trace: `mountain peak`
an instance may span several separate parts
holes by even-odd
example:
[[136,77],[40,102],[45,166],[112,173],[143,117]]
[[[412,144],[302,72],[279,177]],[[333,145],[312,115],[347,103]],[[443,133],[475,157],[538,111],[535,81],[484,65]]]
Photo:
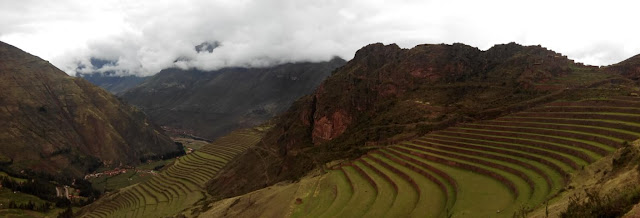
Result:
[[386,55],[398,52],[402,50],[397,44],[393,43],[394,44],[385,45],[381,43],[374,43],[363,47],[356,52],[355,57],[354,59],[358,59],[373,55],[379,55],[386,56]]

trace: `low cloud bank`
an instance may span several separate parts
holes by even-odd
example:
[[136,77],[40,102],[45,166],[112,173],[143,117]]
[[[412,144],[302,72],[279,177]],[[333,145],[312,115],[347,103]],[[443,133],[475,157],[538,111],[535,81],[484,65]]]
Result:
[[[522,44],[540,44],[582,62],[594,65],[606,65],[621,61],[640,52],[640,29],[634,27],[640,15],[635,13],[636,3],[605,4],[597,1],[558,1],[545,0],[525,5],[506,0],[480,1],[428,1],[406,0],[395,1],[367,0],[342,1],[334,0],[305,1],[289,0],[257,0],[219,1],[201,0],[173,1],[143,0],[137,1],[102,0],[98,1],[67,0],[54,2],[30,0],[17,1],[0,0],[0,39],[48,60],[69,74],[112,71],[122,75],[152,75],[165,68],[174,67],[213,70],[225,67],[260,67],[290,62],[309,61],[326,61],[336,55],[349,60],[358,48],[373,42],[394,43],[407,48],[424,43],[447,43],[460,42],[485,49],[497,44],[515,41]],[[105,63],[94,66],[91,61],[100,60]]]

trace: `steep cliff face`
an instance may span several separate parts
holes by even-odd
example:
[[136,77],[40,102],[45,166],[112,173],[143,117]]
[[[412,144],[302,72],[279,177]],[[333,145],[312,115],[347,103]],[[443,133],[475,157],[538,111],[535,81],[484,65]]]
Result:
[[346,61],[336,58],[327,62],[285,64],[267,68],[227,68],[215,71],[208,71],[169,69],[165,70],[150,78],[140,85],[121,95],[126,101],[138,106],[160,125],[166,126],[187,131],[196,135],[211,139],[221,136],[235,129],[254,126],[259,124],[286,110],[293,101],[306,94],[310,93],[335,69],[343,65]]
[[[585,85],[583,81],[571,80],[572,76],[585,73],[596,74],[595,68],[577,64],[562,55],[539,46],[522,46],[514,43],[496,46],[486,51],[462,44],[444,45],[420,45],[410,49],[401,49],[396,44],[386,45],[377,43],[369,45],[359,50],[353,59],[335,72],[320,85],[313,94],[301,98],[286,112],[277,119],[277,124],[266,136],[262,144],[229,164],[210,184],[209,191],[213,196],[226,197],[248,192],[286,179],[296,179],[311,169],[332,160],[360,156],[373,146],[381,145],[447,126],[463,120],[488,118],[500,113],[508,106],[523,103],[535,98],[548,95],[574,86]],[[493,109],[498,113],[482,113]]]
[[7,161],[8,168],[19,171],[24,169],[65,176],[81,176],[88,170],[104,163],[114,165],[139,163],[141,157],[161,155],[178,150],[177,146],[156,126],[151,123],[142,112],[120,101],[116,97],[80,78],[70,77],[47,62],[0,41],[0,123],[0,153]]

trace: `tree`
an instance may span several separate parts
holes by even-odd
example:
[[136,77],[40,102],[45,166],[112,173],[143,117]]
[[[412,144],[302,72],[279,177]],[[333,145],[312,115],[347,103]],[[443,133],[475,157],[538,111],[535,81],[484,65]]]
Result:
[[57,217],[60,218],[72,218],[73,216],[73,212],[71,208],[71,206],[67,207],[67,209],[60,213],[59,213]]

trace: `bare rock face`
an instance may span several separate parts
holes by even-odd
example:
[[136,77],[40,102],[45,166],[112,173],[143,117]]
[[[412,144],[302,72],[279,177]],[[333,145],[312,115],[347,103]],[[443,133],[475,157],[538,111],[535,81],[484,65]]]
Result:
[[80,176],[91,169],[103,164],[119,165],[124,164],[134,165],[140,162],[140,158],[165,154],[177,151],[177,146],[156,126],[151,123],[142,112],[131,106],[125,104],[109,93],[91,84],[84,79],[71,77],[40,58],[33,56],[10,45],[0,42],[0,107],[0,155],[10,160],[7,168],[18,171],[28,170],[71,177]]
[[351,117],[343,110],[339,110],[334,112],[329,116],[323,116],[315,121],[312,133],[312,140],[314,144],[319,144],[323,142],[329,141],[344,133],[351,121]]

